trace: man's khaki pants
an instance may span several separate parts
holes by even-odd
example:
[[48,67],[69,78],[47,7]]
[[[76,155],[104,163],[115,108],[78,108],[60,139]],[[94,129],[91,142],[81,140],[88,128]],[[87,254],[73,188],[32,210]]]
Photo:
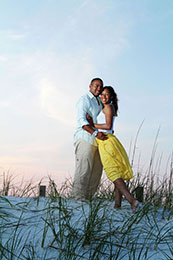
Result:
[[77,200],[87,200],[91,198],[89,197],[92,197],[96,191],[100,182],[101,177],[102,173],[102,166],[99,155],[98,148],[82,139],[81,139],[77,141],[75,149],[75,170],[74,181],[72,191],[72,197]]

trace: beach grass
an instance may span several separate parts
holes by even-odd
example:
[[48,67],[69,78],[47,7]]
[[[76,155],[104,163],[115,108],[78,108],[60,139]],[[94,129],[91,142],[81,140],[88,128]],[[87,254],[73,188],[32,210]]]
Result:
[[[126,201],[123,201],[123,206],[122,210],[115,210],[113,207],[113,199],[114,193],[113,186],[109,181],[105,180],[101,183],[97,193],[88,203],[73,201],[70,195],[72,184],[71,178],[65,182],[59,190],[54,181],[48,176],[49,183],[47,189],[46,197],[39,197],[39,190],[40,182],[36,185],[28,184],[21,190],[14,187],[10,180],[12,181],[12,176],[8,176],[2,175],[4,179],[0,199],[0,259],[28,259],[71,259],[151,259],[173,259],[173,252],[172,248],[173,240],[173,212],[172,203],[173,199],[172,178],[172,169],[171,169],[169,178],[159,183],[155,175],[150,174],[144,177],[138,174],[129,185],[131,191],[135,189],[139,184],[144,187],[144,200],[139,210],[134,214],[131,213],[130,207]],[[34,233],[31,229],[35,229]]]
[[[44,260],[63,259],[76,260],[80,259],[103,260],[151,260],[155,259],[159,260],[173,260],[173,206],[173,156],[170,156],[165,178],[159,179],[157,172],[160,166],[161,158],[155,161],[157,137],[156,137],[151,154],[148,168],[145,173],[141,173],[138,166],[134,178],[127,183],[129,190],[137,197],[136,188],[142,188],[143,194],[140,208],[133,215],[129,204],[123,199],[122,210],[117,210],[113,208],[114,202],[114,186],[108,179],[102,179],[97,192],[94,197],[87,202],[74,201],[71,197],[72,182],[71,178],[67,179],[60,188],[50,176],[47,177],[47,184],[45,197],[39,196],[40,187],[42,184],[42,180],[35,184],[31,181],[26,184],[15,185],[13,175],[9,172],[3,172],[0,176],[1,180],[0,193],[0,259],[6,260]],[[133,167],[137,138],[132,152],[131,163]]]

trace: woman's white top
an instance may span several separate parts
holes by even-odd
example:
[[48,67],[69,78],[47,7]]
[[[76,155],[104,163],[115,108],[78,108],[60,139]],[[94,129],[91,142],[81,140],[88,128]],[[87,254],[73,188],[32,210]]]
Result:
[[[105,114],[101,111],[97,118],[98,125],[99,124],[106,124]],[[111,135],[114,131],[113,126],[114,126],[115,116],[113,116],[112,127],[110,130],[99,129],[99,131],[106,132],[107,133],[111,133]]]

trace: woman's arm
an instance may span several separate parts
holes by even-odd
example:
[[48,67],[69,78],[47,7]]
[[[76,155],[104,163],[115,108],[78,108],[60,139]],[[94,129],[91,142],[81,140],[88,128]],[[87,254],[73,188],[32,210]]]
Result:
[[[83,129],[91,133],[92,135],[93,133],[93,128],[91,128],[95,126],[94,125],[92,117],[91,117],[87,112],[86,117],[90,125],[87,125],[83,126]],[[103,132],[98,132],[96,138],[101,140],[103,141],[107,139],[107,137],[105,133]]]
[[98,129],[109,130],[112,128],[113,117],[114,113],[113,115],[113,110],[111,105],[107,105],[107,107],[106,105],[103,111],[104,115],[105,115],[105,119],[106,123],[104,124],[94,124],[94,127]]

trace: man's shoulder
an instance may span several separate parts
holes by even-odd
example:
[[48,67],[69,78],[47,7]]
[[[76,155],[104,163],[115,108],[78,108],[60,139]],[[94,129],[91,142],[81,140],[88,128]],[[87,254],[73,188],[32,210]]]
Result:
[[90,100],[90,97],[88,93],[85,94],[79,98],[78,102],[76,103],[82,102],[86,102]]

